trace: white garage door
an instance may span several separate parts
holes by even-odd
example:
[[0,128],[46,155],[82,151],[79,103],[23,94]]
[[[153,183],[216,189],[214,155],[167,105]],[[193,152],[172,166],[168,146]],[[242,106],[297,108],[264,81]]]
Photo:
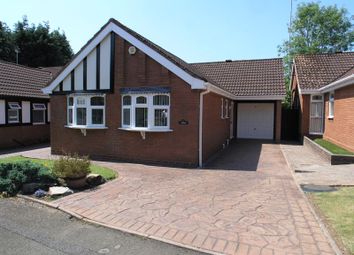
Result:
[[260,139],[273,139],[274,123],[274,103],[239,103],[237,107],[237,138]]

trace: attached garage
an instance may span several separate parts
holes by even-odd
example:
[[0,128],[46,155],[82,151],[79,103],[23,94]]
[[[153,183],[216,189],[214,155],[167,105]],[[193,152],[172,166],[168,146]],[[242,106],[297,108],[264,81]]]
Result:
[[261,103],[245,102],[239,102],[237,105],[237,138],[252,139],[274,139],[275,113],[275,104],[272,102]]

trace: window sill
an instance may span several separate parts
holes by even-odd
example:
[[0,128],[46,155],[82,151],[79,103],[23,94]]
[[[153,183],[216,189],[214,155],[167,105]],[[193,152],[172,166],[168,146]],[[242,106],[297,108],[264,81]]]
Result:
[[104,126],[76,126],[66,125],[63,127],[74,129],[108,129],[108,127]]
[[119,128],[117,129],[126,131],[135,132],[171,132],[174,130],[170,129],[158,129],[154,128],[156,129],[146,128]]
[[333,120],[334,118],[334,116],[329,116],[327,117],[329,120]]
[[45,125],[47,123],[31,123],[34,125]]

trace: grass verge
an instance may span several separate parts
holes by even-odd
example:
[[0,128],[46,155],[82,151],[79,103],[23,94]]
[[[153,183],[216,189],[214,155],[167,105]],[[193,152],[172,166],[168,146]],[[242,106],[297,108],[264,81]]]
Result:
[[[51,169],[53,168],[54,160],[37,159],[24,157],[22,156],[10,156],[12,157],[0,158],[0,163],[11,163],[29,160],[33,162],[41,164]],[[90,168],[92,173],[101,175],[107,180],[111,180],[116,178],[117,177],[117,173],[111,169],[97,165],[93,164],[91,164]]]
[[314,142],[321,146],[329,151],[334,154],[350,155],[354,155],[354,153],[347,150],[328,141],[320,138],[318,138],[314,140]]
[[322,217],[325,221],[334,236],[337,240],[340,246],[342,243],[348,254],[354,254],[354,187],[343,187],[338,190],[333,192],[313,193],[308,194],[312,202]]

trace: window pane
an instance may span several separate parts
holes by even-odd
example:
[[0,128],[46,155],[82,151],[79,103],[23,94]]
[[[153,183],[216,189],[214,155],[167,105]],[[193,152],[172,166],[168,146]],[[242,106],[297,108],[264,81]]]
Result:
[[80,125],[86,125],[86,108],[77,108],[76,113],[77,116],[76,117],[77,123],[75,124]]
[[91,100],[91,105],[94,106],[103,106],[104,104],[104,97],[92,97]]
[[155,113],[154,124],[156,126],[168,126],[168,110],[166,109],[155,109]]
[[73,122],[73,110],[72,109],[68,109],[68,124],[72,124]]
[[157,95],[153,97],[153,104],[156,105],[169,105],[169,96],[165,95]]
[[45,111],[43,110],[33,110],[32,113],[32,117],[33,123],[43,123],[45,122],[45,118],[44,117]]
[[138,104],[146,104],[147,102],[147,101],[146,97],[139,96],[141,97],[137,97],[136,102]]
[[38,103],[34,103],[33,105],[33,109],[36,110],[45,110],[46,108],[45,104]]
[[124,96],[123,99],[123,105],[131,105],[131,96]]
[[17,122],[19,121],[18,110],[10,109],[8,111],[8,118],[9,122]]
[[81,97],[78,97],[76,101],[77,101],[77,105],[85,105],[85,98]]
[[103,113],[104,113],[103,109],[92,109],[92,124],[103,124]]
[[130,125],[130,109],[123,109],[123,125],[131,126]]
[[68,102],[69,106],[73,106],[73,97],[69,97]]
[[148,109],[146,108],[136,108],[135,111],[135,126],[138,127],[147,127],[148,125]]

